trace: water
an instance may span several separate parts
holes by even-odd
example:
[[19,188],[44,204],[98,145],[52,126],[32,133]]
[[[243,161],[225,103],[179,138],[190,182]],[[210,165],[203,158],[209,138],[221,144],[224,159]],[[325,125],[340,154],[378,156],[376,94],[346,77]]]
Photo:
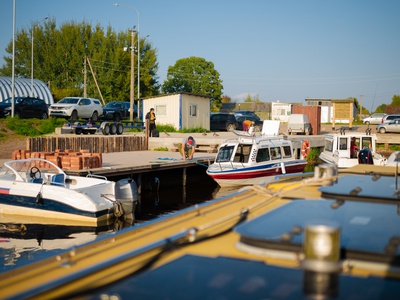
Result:
[[[65,251],[67,249],[90,242],[94,241],[105,235],[111,235],[126,227],[133,227],[162,215],[166,214],[234,192],[238,188],[221,188],[205,174],[203,170],[193,170],[188,177],[188,184],[186,188],[172,184],[171,177],[180,177],[179,173],[153,173],[143,176],[143,190],[140,204],[137,210],[137,220],[132,224],[124,224],[120,222],[104,227],[54,226],[38,224],[24,224],[22,220],[13,218],[6,220],[2,219],[0,226],[0,253],[1,265],[0,274],[16,268]],[[161,184],[158,192],[149,188],[155,177],[159,178]]]

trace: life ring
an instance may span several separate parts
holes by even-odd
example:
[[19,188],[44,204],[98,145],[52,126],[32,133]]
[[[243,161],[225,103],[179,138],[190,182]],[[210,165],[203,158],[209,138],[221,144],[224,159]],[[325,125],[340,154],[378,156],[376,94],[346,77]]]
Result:
[[307,157],[310,151],[310,146],[309,141],[305,139],[302,143],[301,154],[304,159]]

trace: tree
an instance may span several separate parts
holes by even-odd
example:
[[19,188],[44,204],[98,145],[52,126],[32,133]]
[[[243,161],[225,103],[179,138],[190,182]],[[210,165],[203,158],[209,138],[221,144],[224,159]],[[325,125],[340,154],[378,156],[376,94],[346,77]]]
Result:
[[[131,45],[131,35],[130,31],[115,33],[110,26],[104,30],[102,26],[98,24],[94,26],[86,22],[65,22],[58,29],[54,19],[41,24],[32,24],[34,31],[34,73],[36,78],[49,83],[51,90],[57,99],[67,96],[82,96],[84,84],[84,58],[88,57],[93,68],[101,92],[106,102],[113,100],[129,101],[130,97],[130,55],[124,49]],[[157,52],[146,39],[140,38],[140,96],[145,97],[159,94],[160,85],[156,74],[158,70]],[[31,70],[31,31],[23,29],[16,33],[16,40],[15,71],[16,77],[30,78]],[[12,60],[12,45],[11,41],[5,50],[10,54],[4,57],[5,63],[0,69],[0,75],[11,76]],[[99,94],[92,75],[87,67],[87,93],[89,97],[99,98]],[[137,96],[137,65],[138,53],[135,53],[135,99]]]
[[392,101],[391,104],[386,106],[384,110],[385,113],[389,114],[393,114],[400,113],[400,95],[395,95],[392,97]]
[[202,95],[209,96],[212,100],[214,106],[220,105],[223,86],[222,85],[222,81],[219,74],[215,69],[213,63],[205,60],[204,58],[196,57],[191,57],[185,58],[176,61],[175,65],[168,68],[167,77],[162,86],[162,91],[165,93],[185,92]]

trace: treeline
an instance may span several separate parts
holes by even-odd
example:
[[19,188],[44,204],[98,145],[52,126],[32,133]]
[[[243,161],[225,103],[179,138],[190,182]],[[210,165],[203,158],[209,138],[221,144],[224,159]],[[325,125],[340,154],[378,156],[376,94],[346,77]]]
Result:
[[[105,29],[98,24],[94,26],[86,22],[77,23],[72,21],[64,23],[59,27],[55,26],[57,22],[53,19],[33,25],[29,30],[22,29],[17,32],[15,38],[15,71],[16,77],[31,78],[32,32],[33,34],[33,48],[34,78],[39,79],[48,84],[55,97],[56,101],[66,96],[82,96],[84,85],[84,58],[88,57],[96,77],[102,95],[107,102],[112,100],[129,101],[130,95],[131,35],[130,31],[122,32],[115,32],[110,26]],[[147,97],[159,94],[160,90],[157,73],[158,69],[157,50],[144,38],[140,38],[140,46],[139,48],[136,34],[134,47],[135,55],[135,100],[137,96],[137,59],[140,58],[140,98]],[[5,63],[0,69],[0,75],[5,76],[12,76],[12,40],[6,48],[8,55],[4,57]],[[95,82],[89,67],[87,67],[86,85],[88,97],[100,98]]]

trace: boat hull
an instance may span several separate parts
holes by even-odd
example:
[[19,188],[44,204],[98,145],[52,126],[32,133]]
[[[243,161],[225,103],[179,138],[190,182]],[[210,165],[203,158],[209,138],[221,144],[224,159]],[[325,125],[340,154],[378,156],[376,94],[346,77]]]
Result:
[[276,175],[289,174],[303,172],[307,162],[304,160],[299,160],[285,163],[277,163],[260,166],[230,168],[215,165],[207,170],[207,174],[217,182],[221,187],[236,186],[254,185],[268,183],[275,178]]

